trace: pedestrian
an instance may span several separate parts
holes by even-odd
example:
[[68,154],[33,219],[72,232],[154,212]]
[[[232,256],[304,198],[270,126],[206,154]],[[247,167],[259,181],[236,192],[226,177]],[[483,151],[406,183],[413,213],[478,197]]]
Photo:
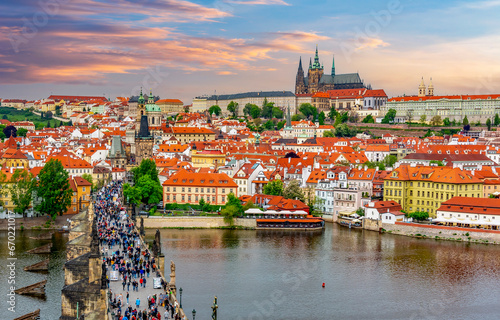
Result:
[[140,282],[141,287],[143,287],[143,278],[140,278],[139,282]]
[[129,293],[127,290],[126,298],[127,300],[127,304],[129,304]]
[[123,290],[124,292],[125,288],[126,283],[124,279],[122,283]]
[[146,288],[146,282],[147,282],[145,277],[143,280],[143,287]]

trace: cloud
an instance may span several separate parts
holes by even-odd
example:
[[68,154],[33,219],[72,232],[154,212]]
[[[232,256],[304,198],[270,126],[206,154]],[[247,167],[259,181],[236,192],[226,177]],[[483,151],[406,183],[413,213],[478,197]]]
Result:
[[500,6],[500,1],[498,0],[491,0],[489,1],[478,1],[470,3],[465,3],[459,7],[461,7],[471,9],[487,9]]
[[250,0],[246,1],[232,0],[228,0],[227,3],[230,3],[244,5],[282,5],[289,6],[291,5],[282,0]]
[[219,75],[236,75],[237,73],[229,71],[220,71],[216,73]]
[[382,40],[378,38],[363,38],[361,42],[354,50],[358,51],[366,49],[375,49],[379,47],[386,47],[390,45],[390,44],[385,42]]

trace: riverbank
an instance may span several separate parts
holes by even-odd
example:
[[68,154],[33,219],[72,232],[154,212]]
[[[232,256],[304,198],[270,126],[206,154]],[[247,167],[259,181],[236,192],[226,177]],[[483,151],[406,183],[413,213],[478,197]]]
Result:
[[[15,226],[16,230],[59,230],[64,226],[68,225],[67,219],[71,219],[74,215],[65,215],[61,216],[57,216],[55,221],[53,221],[46,216],[39,217],[21,218],[15,218]],[[9,224],[8,219],[0,219],[0,230],[8,230]]]
[[[178,229],[225,229],[230,228],[224,221],[223,217],[199,217],[195,216],[163,217],[150,216],[149,218],[144,218],[144,228],[151,229],[173,228]],[[242,229],[256,229],[256,219],[248,219],[234,218],[234,228]]]
[[382,223],[382,232],[387,233],[413,237],[418,238],[425,238],[441,240],[456,241],[490,244],[500,244],[500,230],[485,230],[469,228],[440,226],[434,225],[422,225],[413,223],[397,222],[394,224],[390,224]]

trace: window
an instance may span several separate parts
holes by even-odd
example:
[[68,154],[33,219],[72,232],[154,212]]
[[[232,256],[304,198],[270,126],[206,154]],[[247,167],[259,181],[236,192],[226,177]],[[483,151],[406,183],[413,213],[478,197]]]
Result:
[[222,193],[225,193],[225,189],[223,187],[222,189]]
[[170,187],[167,187],[167,192],[170,192]]
[[185,188],[183,186],[182,188],[182,192],[185,192]]
[[212,193],[216,194],[214,193],[216,193],[216,189],[214,188],[213,187]]
[[222,196],[222,201],[224,204],[225,200],[225,196]]
[[173,187],[173,192],[176,192],[176,187]]
[[198,188],[195,188],[195,192],[198,193]]
[[214,196],[212,196],[212,202],[216,202],[216,197]]
[[204,192],[204,188],[201,188],[201,191],[199,192],[203,193]]
[[191,188],[188,188],[188,193],[191,193]]
[[84,193],[86,190],[86,188],[84,186],[82,190]]

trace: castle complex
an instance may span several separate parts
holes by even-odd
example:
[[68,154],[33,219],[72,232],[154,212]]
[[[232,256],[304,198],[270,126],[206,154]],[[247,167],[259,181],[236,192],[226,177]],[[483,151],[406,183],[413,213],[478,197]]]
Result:
[[329,90],[366,88],[358,73],[342,74],[335,74],[335,62],[333,57],[331,75],[324,74],[324,66],[319,61],[318,48],[316,47],[314,62],[310,59],[307,77],[305,77],[301,59],[300,57],[296,78],[295,94],[308,94],[318,92],[326,92]]

